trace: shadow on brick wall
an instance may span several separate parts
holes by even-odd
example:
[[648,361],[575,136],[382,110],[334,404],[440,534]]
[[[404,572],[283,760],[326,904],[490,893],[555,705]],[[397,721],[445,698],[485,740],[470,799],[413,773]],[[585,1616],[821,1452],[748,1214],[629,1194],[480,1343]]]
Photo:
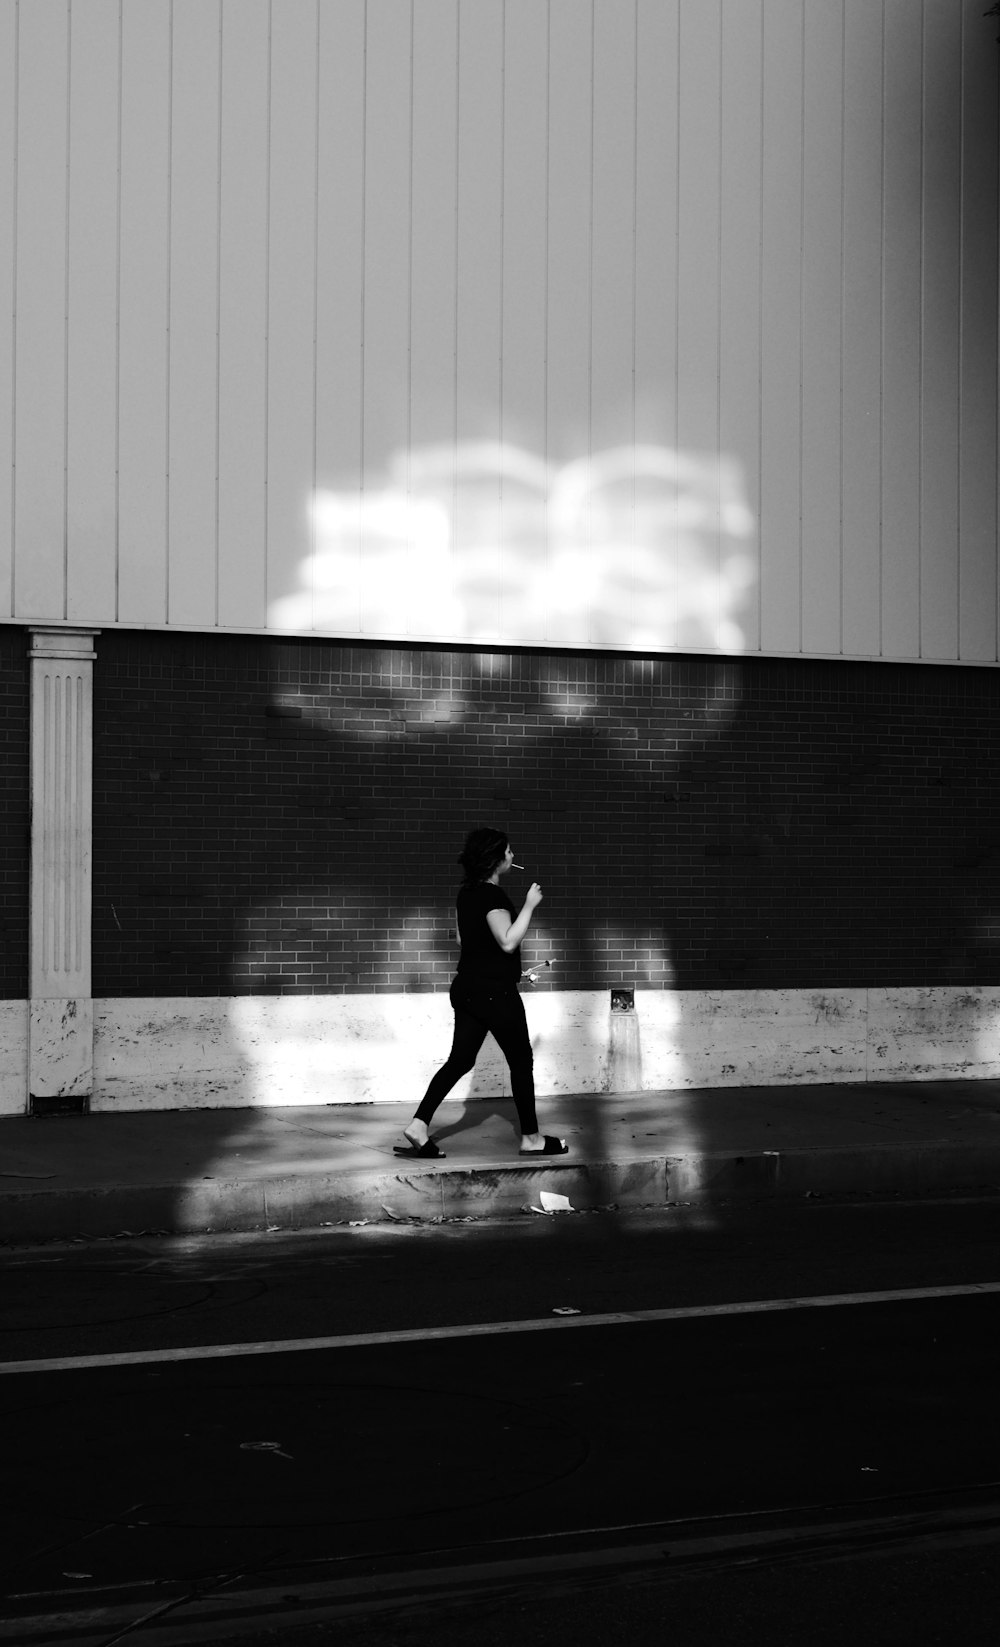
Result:
[[[487,822],[505,830],[546,895],[525,948],[525,963],[553,959],[537,995],[633,988],[641,1012],[644,991],[813,989],[1000,982],[996,930],[985,894],[1000,845],[997,778],[986,759],[1000,688],[995,671],[796,661],[356,647],[333,644],[113,634],[101,638],[96,726],[95,993],[105,997],[316,998],[434,997],[444,1029],[402,1049],[413,1105],[447,1050],[457,854],[466,829]],[[484,1123],[502,1094],[492,1070],[481,1069],[462,1109],[440,1112],[449,1130]],[[613,1153],[596,1096],[585,1101],[592,1148]],[[675,1087],[690,1085],[683,1034],[675,1030]],[[233,1066],[248,1055],[235,1043],[216,1052]],[[325,1102],[344,1097],[332,1077]]]

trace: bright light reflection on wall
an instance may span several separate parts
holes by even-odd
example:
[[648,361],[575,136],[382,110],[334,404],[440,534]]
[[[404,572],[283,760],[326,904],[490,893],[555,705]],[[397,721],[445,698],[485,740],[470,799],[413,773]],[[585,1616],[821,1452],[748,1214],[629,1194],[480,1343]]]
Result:
[[748,642],[741,620],[756,578],[753,516],[745,500],[739,467],[725,458],[680,453],[657,445],[621,446],[557,467],[508,444],[473,443],[412,449],[393,459],[384,486],[351,492],[318,491],[312,500],[313,552],[300,566],[298,587],[273,601],[268,622],[281,630],[528,643],[742,651]]

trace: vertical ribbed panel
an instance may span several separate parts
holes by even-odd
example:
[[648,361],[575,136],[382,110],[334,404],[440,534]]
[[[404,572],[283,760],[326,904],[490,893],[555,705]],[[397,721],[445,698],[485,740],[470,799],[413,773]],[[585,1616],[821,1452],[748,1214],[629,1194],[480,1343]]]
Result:
[[85,778],[84,720],[89,683],[77,671],[46,672],[42,681],[42,812],[44,823],[43,858],[47,872],[43,880],[39,962],[44,976],[55,984],[68,986],[56,993],[78,994],[84,961],[83,938],[88,909],[88,886],[85,872],[86,838],[89,831],[89,800]]
[[32,874],[31,997],[62,999],[85,997],[90,993],[91,839],[91,714],[92,668],[88,637],[80,648],[85,657],[54,657],[43,652],[44,644],[70,651],[72,637],[61,635],[36,636],[32,662]]

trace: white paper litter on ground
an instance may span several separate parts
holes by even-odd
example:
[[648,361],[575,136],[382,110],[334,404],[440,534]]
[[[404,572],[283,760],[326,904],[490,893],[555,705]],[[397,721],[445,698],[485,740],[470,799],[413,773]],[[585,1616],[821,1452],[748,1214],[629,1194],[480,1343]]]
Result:
[[570,1201],[566,1196],[542,1190],[539,1197],[542,1208],[545,1212],[568,1211],[574,1210]]

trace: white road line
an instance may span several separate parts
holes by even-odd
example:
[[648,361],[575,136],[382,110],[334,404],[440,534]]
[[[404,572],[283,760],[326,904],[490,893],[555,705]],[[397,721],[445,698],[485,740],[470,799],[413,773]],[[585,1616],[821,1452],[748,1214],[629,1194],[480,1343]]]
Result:
[[170,1348],[70,1357],[56,1357],[0,1362],[0,1374],[64,1371],[284,1353],[295,1353],[521,1333],[625,1325],[712,1317],[784,1312],[793,1310],[1000,1294],[1000,1281],[949,1286],[818,1295],[628,1312],[534,1318],[520,1320],[305,1338]]

